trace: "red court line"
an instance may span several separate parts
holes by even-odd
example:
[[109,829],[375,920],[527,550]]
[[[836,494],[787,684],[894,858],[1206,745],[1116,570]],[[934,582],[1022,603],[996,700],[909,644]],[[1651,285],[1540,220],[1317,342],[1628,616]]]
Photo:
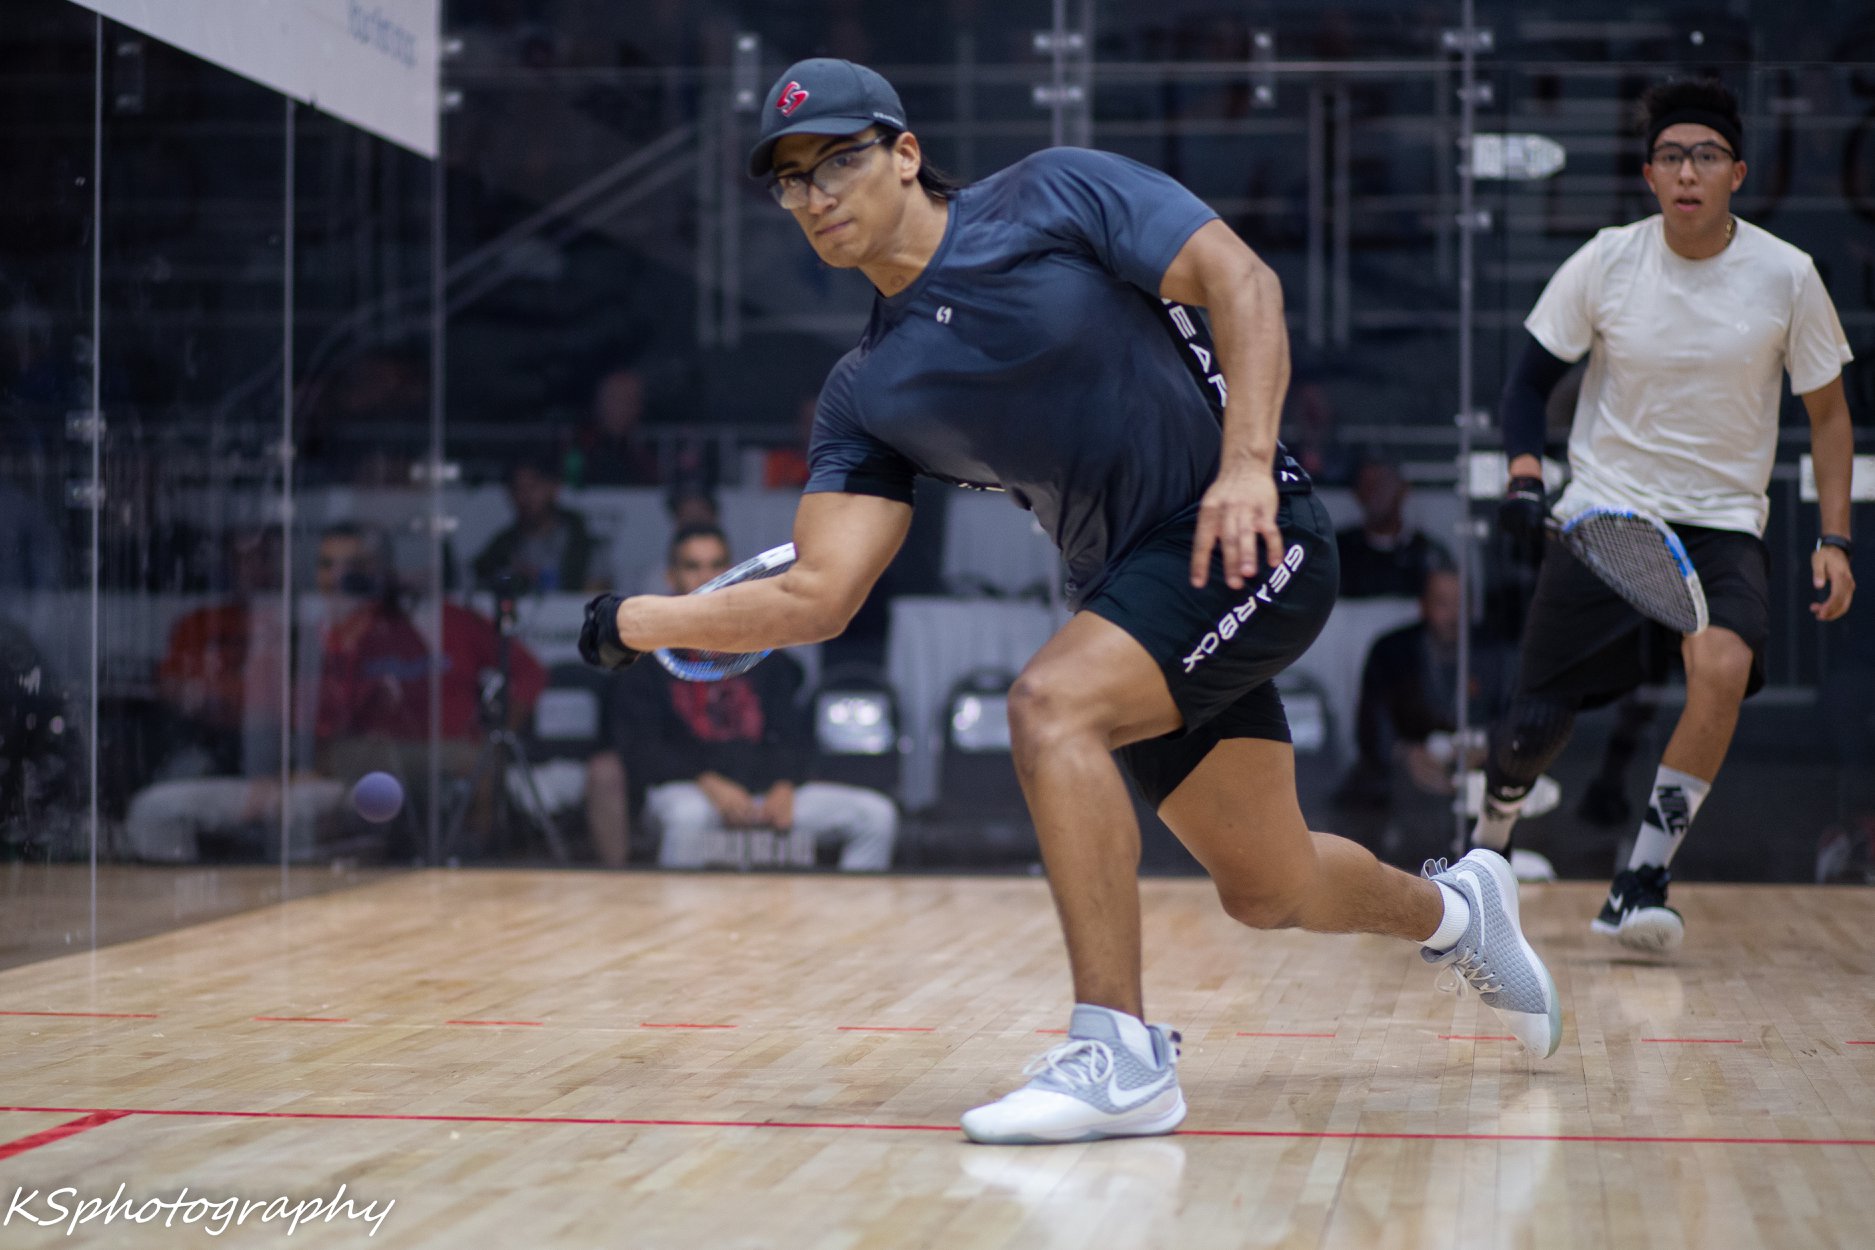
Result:
[[1639,1041],[1646,1043],[1707,1044],[1743,1044],[1743,1039],[1721,1038],[1640,1038]]
[[1875,1040],[1850,1040],[1846,1044],[1857,1046],[1875,1046]]
[[906,1032],[935,1032],[935,1027],[903,1026],[837,1026],[838,1031]]
[[644,1022],[638,1027],[650,1029],[662,1028],[675,1029],[698,1029],[702,1030],[725,1029],[732,1029],[740,1027],[734,1024],[710,1023],[664,1023]]
[[[554,1126],[585,1126],[806,1129],[961,1133],[955,1124],[753,1121],[603,1117],[259,1111],[178,1109],[0,1106],[0,1112],[64,1114],[79,1113],[100,1123],[129,1116],[300,1120],[362,1122],[484,1123]],[[1229,1129],[1179,1129],[1179,1136],[1316,1140],[1530,1142],[1641,1144],[1699,1144],[1875,1147],[1875,1138],[1681,1137],[1650,1135],[1387,1132]],[[70,1130],[82,1131],[75,1121]]]
[[545,1027],[544,1022],[532,1021],[504,1020],[453,1019],[444,1021],[445,1025],[504,1026]]
[[0,1011],[0,1016],[17,1017],[99,1018],[126,1019],[155,1019],[160,1017],[156,1013],[65,1012],[51,1011]]
[[1039,1034],[1058,1035],[1066,1035],[1068,1031],[1064,1029],[1039,1029],[1035,1032]]
[[1238,1031],[1235,1036],[1243,1037],[1332,1039],[1336,1037],[1336,1033],[1303,1033],[1281,1032],[1250,1032]]
[[263,1016],[254,1016],[251,1020],[263,1022],[302,1022],[343,1023],[350,1022],[350,1018],[312,1017]]
[[0,1144],[0,1161],[128,1116],[132,1113],[122,1111],[98,1110],[84,1115],[77,1119],[7,1143]]
[[1437,1035],[1440,1040],[1493,1041],[1516,1041],[1516,1037],[1505,1035]]

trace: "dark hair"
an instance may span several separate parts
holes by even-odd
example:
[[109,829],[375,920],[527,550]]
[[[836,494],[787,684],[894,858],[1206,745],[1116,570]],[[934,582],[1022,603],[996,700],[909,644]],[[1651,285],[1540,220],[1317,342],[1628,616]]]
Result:
[[1639,100],[1639,122],[1650,153],[1659,132],[1675,121],[1696,121],[1718,130],[1736,149],[1742,145],[1743,126],[1737,99],[1729,89],[1717,79],[1708,78],[1697,80],[1678,80],[1657,84],[1646,91]]
[[357,540],[369,558],[387,563],[392,559],[392,544],[389,534],[380,526],[372,523],[344,520],[326,525],[319,533],[320,541],[330,538]]
[[720,526],[703,522],[696,522],[679,527],[673,535],[667,549],[667,564],[674,564],[678,549],[689,541],[700,538],[713,538],[722,544],[726,553],[730,550],[727,538]]
[[[968,184],[932,164],[921,148],[920,154],[921,162],[917,177],[920,188],[931,198],[943,201],[949,201]],[[882,124],[876,124],[870,129],[882,135],[890,135],[894,143],[899,135],[907,133]]]
[[510,461],[504,474],[504,481],[512,483],[521,470],[530,470],[544,478],[557,482],[563,481],[563,463],[561,457],[553,453],[540,450],[530,450],[521,453]]
[[922,158],[917,177],[919,186],[930,198],[945,201],[953,199],[967,184]]

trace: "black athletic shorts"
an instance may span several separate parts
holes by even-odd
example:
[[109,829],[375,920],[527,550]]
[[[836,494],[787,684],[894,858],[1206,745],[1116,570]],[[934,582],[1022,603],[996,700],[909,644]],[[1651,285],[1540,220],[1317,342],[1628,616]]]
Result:
[[[1680,654],[1681,635],[1642,616],[1553,536],[1548,542],[1525,628],[1519,684],[1521,693],[1565,702],[1577,708],[1593,708],[1613,701],[1639,685],[1663,682]],[[1673,523],[1695,567],[1708,602],[1710,623],[1738,634],[1752,650],[1753,663],[1746,694],[1754,693],[1764,685],[1764,655],[1769,633],[1768,552],[1761,538],[1741,532]]]
[[1178,732],[1121,748],[1118,759],[1156,809],[1220,741],[1231,737],[1291,741],[1286,715],[1272,679],[1300,656],[1320,633],[1335,603],[1339,573],[1332,526],[1323,505],[1311,494],[1283,495],[1276,520],[1288,549],[1284,562],[1233,590],[1225,583],[1221,556],[1214,550],[1209,580],[1204,588],[1192,588],[1189,573],[1193,526],[1185,525],[1151,536],[1123,562],[1084,609],[1118,625],[1143,646],[1158,663],[1185,723]]

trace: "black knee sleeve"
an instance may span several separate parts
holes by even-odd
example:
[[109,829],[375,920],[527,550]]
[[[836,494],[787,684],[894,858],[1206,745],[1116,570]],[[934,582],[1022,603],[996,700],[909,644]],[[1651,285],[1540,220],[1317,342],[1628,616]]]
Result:
[[1576,710],[1569,704],[1550,699],[1519,695],[1491,729],[1486,775],[1488,791],[1499,799],[1521,798],[1561,752],[1572,730]]

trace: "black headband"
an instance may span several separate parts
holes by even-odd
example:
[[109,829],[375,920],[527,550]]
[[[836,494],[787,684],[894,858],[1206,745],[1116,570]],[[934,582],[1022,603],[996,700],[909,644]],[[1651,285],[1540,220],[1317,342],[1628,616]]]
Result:
[[1647,138],[1647,150],[1651,153],[1661,132],[1675,124],[1688,123],[1703,125],[1715,130],[1726,139],[1734,154],[1739,154],[1742,144],[1742,133],[1737,123],[1720,113],[1695,107],[1676,109],[1653,121],[1649,128]]

